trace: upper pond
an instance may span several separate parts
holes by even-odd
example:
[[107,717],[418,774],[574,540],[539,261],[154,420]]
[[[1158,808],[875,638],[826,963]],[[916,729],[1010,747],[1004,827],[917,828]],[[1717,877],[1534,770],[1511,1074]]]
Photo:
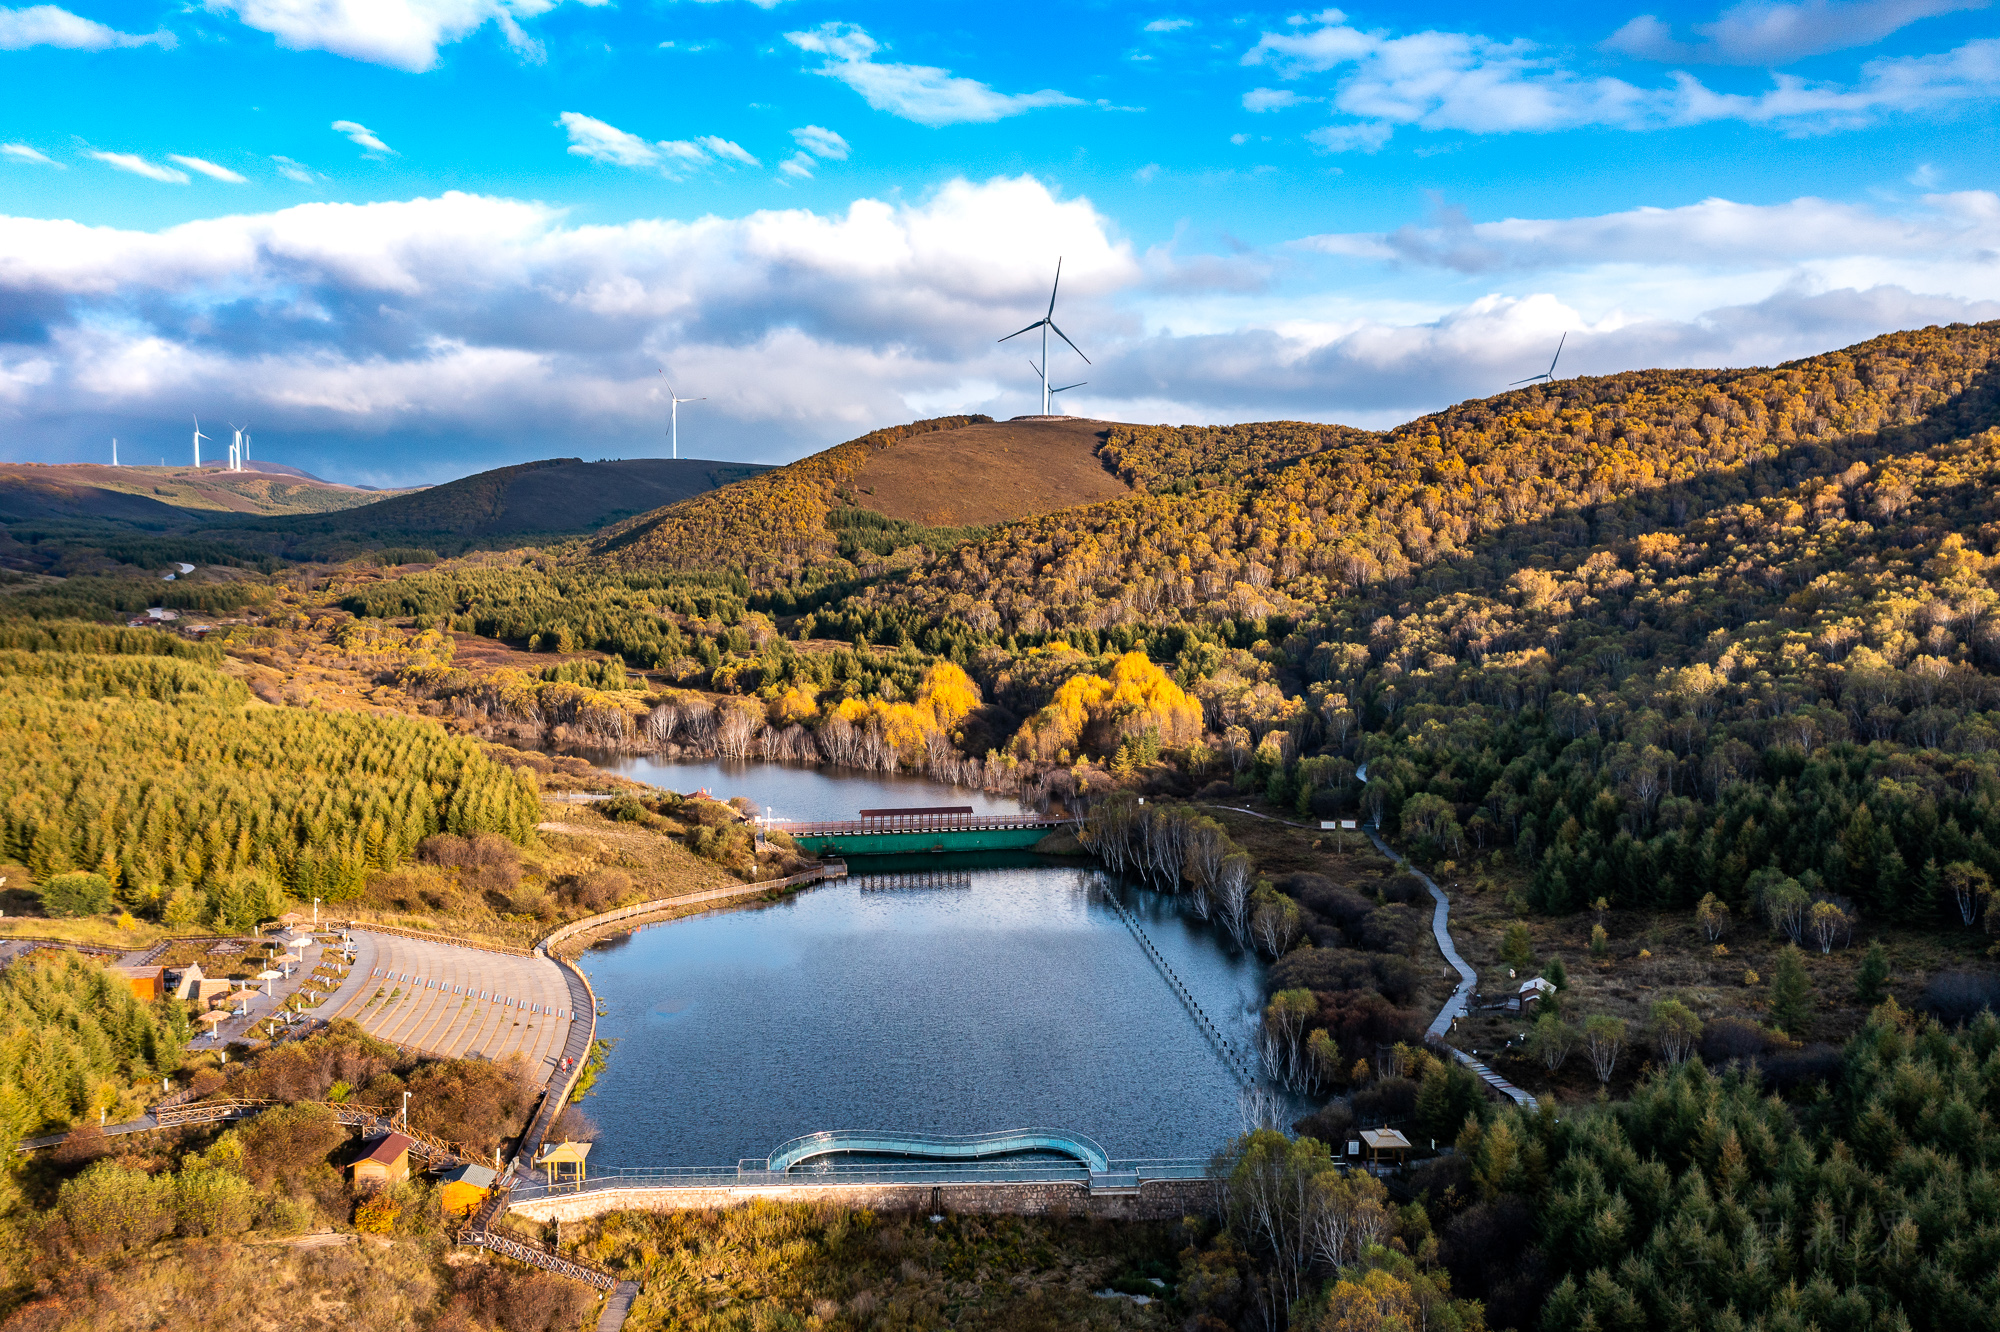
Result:
[[[581,960],[604,1009],[597,1031],[619,1045],[585,1107],[604,1129],[592,1166],[733,1165],[808,1131],[855,1128],[962,1134],[1039,1125],[1095,1138],[1114,1158],[1205,1157],[1238,1132],[1237,1083],[1106,897],[1115,890],[1181,978],[1242,1049],[1254,1033],[1263,971],[1256,962],[1218,946],[1211,931],[1180,916],[1171,901],[1077,866],[994,855],[851,860],[852,879],[813,888],[778,904],[748,906],[643,928],[590,949]],[[674,789],[746,796],[791,818],[848,817],[862,807],[955,804],[1010,811],[1011,803],[932,783],[769,765],[669,764],[621,758],[603,766]]]

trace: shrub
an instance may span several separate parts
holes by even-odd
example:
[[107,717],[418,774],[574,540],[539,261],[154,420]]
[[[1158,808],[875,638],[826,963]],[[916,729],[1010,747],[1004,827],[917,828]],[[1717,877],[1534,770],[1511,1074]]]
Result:
[[1956,1026],[1969,1022],[1984,1008],[2000,1012],[2000,974],[1959,970],[1939,974],[1926,985],[1919,1007],[1947,1025]]
[[76,871],[54,875],[45,882],[40,891],[44,912],[53,917],[75,918],[107,913],[114,903],[113,886],[107,878],[97,873]]
[[109,1160],[101,1161],[62,1185],[57,1198],[57,1211],[73,1244],[84,1253],[102,1253],[147,1244],[171,1232],[175,1224],[175,1193],[172,1178],[158,1178]]

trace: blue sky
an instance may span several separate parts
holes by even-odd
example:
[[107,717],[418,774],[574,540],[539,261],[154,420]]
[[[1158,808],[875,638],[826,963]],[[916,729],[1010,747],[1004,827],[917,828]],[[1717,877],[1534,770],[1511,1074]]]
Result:
[[1093,360],[1058,359],[1073,412],[1121,420],[1214,421],[1292,417],[1386,425],[1532,372],[1566,333],[1565,369],[1768,363],[1925,322],[2000,318],[2000,202],[1993,149],[2000,51],[1994,8],[1951,0],[1543,8],[1513,16],[1463,4],[1310,11],[1146,5],[927,7],[800,0],[590,4],[544,0],[211,0],[181,8],[128,3],[0,8],[0,447],[10,459],[96,460],[116,433],[127,458],[185,453],[187,415],[254,422],[262,455],[368,483],[420,482],[541,455],[628,456],[660,451],[663,365],[702,403],[683,410],[684,453],[778,462],[890,421],[962,409],[1006,416],[1039,406],[1023,353],[992,340],[1038,316],[1057,255],[1066,258],[1061,324]]

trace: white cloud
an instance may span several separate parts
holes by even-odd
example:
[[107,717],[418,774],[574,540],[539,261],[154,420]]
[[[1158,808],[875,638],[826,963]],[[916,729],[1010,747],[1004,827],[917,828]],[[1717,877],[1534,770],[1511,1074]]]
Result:
[[1308,237],[1296,244],[1325,253],[1473,273],[1575,269],[1612,265],[1685,266],[1711,272],[1763,268],[1793,269],[1813,261],[1862,256],[1875,260],[1915,260],[1975,265],[2000,249],[2000,195],[1983,191],[1927,196],[1924,210],[1902,215],[1808,197],[1772,205],[1741,204],[1718,198],[1676,208],[1642,208],[1598,216],[1472,222],[1450,211],[1427,227],[1404,227],[1393,232],[1331,234]]
[[[101,421],[125,438],[178,437],[185,412],[227,400],[253,412],[282,459],[312,465],[301,441],[314,438],[345,476],[366,459],[380,482],[426,480],[546,454],[551,440],[589,438],[609,450],[655,448],[660,418],[654,368],[667,358],[708,395],[701,452],[776,461],[923,411],[1028,411],[1032,393],[1020,358],[991,342],[1046,308],[1049,255],[1064,254],[1064,328],[1093,354],[1088,411],[1115,419],[1205,421],[1302,418],[1386,425],[1466,396],[1484,396],[1545,365],[1555,336],[1571,332],[1563,364],[1585,374],[1655,366],[1763,364],[1821,351],[1898,327],[2000,317],[2000,195],[1938,194],[1903,211],[1810,199],[1475,223],[1448,215],[1402,230],[1312,237],[1282,255],[1134,254],[1109,218],[1028,178],[952,182],[921,202],[862,199],[845,208],[583,225],[542,204],[455,194],[393,203],[309,205],[144,231],[0,216],[1,422],[15,456],[57,456]],[[1401,267],[1392,282],[1353,281],[1363,263]]]
[[1800,3],[1772,3],[1768,0],[1745,0],[1724,11],[1715,22],[1693,26],[1703,40],[1692,43],[1675,40],[1668,24],[1652,14],[1633,18],[1603,43],[1605,49],[1649,60],[1680,63],[1781,66],[1812,55],[1870,45],[1914,22],[1939,15],[1987,8],[1991,0],[1806,0]]
[[810,179],[813,175],[813,169],[817,163],[813,156],[803,151],[799,151],[778,165],[780,172],[795,179]]
[[1321,127],[1308,133],[1307,139],[1323,150],[1329,152],[1359,151],[1372,154],[1380,149],[1392,136],[1394,126],[1381,122],[1340,123]]
[[874,61],[873,57],[882,46],[864,30],[853,24],[830,22],[810,31],[785,33],[786,40],[802,50],[827,56],[827,61],[817,72],[838,79],[860,93],[871,107],[931,127],[962,123],[988,123],[1042,107],[1080,105],[1080,100],[1054,90],[1017,94],[1000,93],[982,82],[954,75],[942,68]]
[[60,169],[67,169],[63,164],[55,161],[37,149],[25,144],[11,143],[0,144],[0,154],[12,160],[30,164],[51,166]]
[[37,46],[90,50],[154,45],[168,50],[176,45],[175,36],[163,30],[150,34],[132,34],[119,31],[56,6],[43,4],[22,8],[0,8],[0,50],[19,50]]
[[169,160],[189,169],[217,180],[238,184],[247,183],[247,178],[236,172],[201,158],[169,153]]
[[[1064,295],[1087,326],[1092,306],[1142,280],[1141,265],[1087,201],[1059,199],[1031,178],[978,183],[955,181],[920,203],[861,200],[835,213],[775,209],[739,217],[580,226],[545,205],[464,195],[367,205],[318,203],[149,231],[0,217],[0,310],[41,321],[38,332],[0,348],[0,378],[33,357],[51,364],[47,381],[1,412],[12,448],[32,420],[35,439],[68,437],[58,418],[98,413],[170,423],[203,402],[226,398],[258,412],[261,439],[315,432],[363,448],[398,431],[521,442],[585,432],[604,439],[656,439],[655,368],[664,354],[703,388],[745,448],[793,450],[846,437],[907,414],[901,395],[959,381],[966,366],[1015,364],[991,345],[1047,301],[1049,255],[1064,254]],[[431,454],[383,445],[385,465],[409,477]],[[262,312],[246,338],[244,323],[215,315],[252,305]]]
[[831,130],[815,125],[807,125],[793,129],[790,134],[801,149],[821,159],[845,161],[849,156],[850,146],[842,136]]
[[702,136],[695,140],[649,141],[602,121],[576,112],[563,112],[558,121],[567,131],[570,139],[569,154],[616,166],[657,170],[671,179],[683,179],[683,170],[710,165],[719,160],[753,166],[761,165],[757,159],[732,141],[715,136]]
[[732,141],[711,135],[699,137],[696,141],[699,145],[718,158],[727,160],[754,167],[761,165],[758,159]]
[[273,155],[271,159],[276,164],[280,175],[297,183],[307,185],[315,185],[323,179],[304,164],[282,155]]
[[[203,0],[211,12],[235,14],[244,24],[275,36],[280,46],[297,50],[320,50],[409,72],[423,72],[436,66],[440,47],[460,41],[492,20],[521,58],[538,62],[544,57],[540,44],[523,30],[519,21],[539,16],[556,7],[562,0]],[[601,5],[609,0],[577,0],[584,5]]]
[[1143,26],[1143,31],[1154,33],[1166,33],[1182,30],[1194,26],[1193,21],[1183,18],[1161,18],[1150,21]]
[[164,183],[187,184],[190,178],[182,171],[150,162],[138,155],[86,149],[86,155],[109,165],[116,169]]
[[357,145],[365,150],[364,156],[379,158],[400,155],[365,126],[351,120],[336,120],[330,124],[333,130],[344,135]]
[[1339,70],[1331,99],[1336,111],[1358,118],[1329,132],[1341,144],[1379,147],[1398,126],[1491,133],[1552,131],[1590,126],[1645,130],[1726,120],[1777,126],[1792,132],[1822,132],[1868,124],[1891,112],[1915,112],[2000,96],[2000,39],[1980,39],[1939,55],[1879,59],[1868,63],[1849,87],[1776,74],[1771,89],[1755,96],[1714,92],[1686,73],[1673,73],[1665,86],[1643,87],[1612,77],[1589,77],[1571,70],[1524,38],[1504,42],[1476,34],[1431,31],[1398,37],[1337,24],[1266,34],[1241,58],[1242,65],[1270,67],[1286,80]]
[[1256,113],[1289,108],[1313,99],[1302,96],[1294,91],[1265,88],[1257,88],[1243,94],[1242,103],[1245,110]]
[[568,150],[569,154],[608,164],[632,167],[656,166],[661,159],[658,150],[645,140],[602,121],[576,112],[563,112],[557,122],[567,130],[571,141]]
[[1151,184],[1159,175],[1162,169],[1157,162],[1150,162],[1134,171],[1133,178],[1141,184]]

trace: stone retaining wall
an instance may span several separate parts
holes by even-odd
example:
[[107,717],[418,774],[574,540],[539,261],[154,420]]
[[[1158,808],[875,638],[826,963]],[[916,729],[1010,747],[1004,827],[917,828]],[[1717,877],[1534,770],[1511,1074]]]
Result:
[[1215,1215],[1220,1206],[1218,1185],[1209,1180],[1155,1180],[1134,1189],[1093,1190],[1080,1181],[1012,1183],[807,1185],[750,1187],[639,1187],[606,1189],[537,1198],[513,1204],[509,1212],[534,1221],[574,1221],[617,1211],[671,1211],[724,1208],[760,1199],[782,1202],[827,1202],[850,1208],[892,1211],[1067,1216],[1120,1220],[1173,1220],[1189,1214]]

